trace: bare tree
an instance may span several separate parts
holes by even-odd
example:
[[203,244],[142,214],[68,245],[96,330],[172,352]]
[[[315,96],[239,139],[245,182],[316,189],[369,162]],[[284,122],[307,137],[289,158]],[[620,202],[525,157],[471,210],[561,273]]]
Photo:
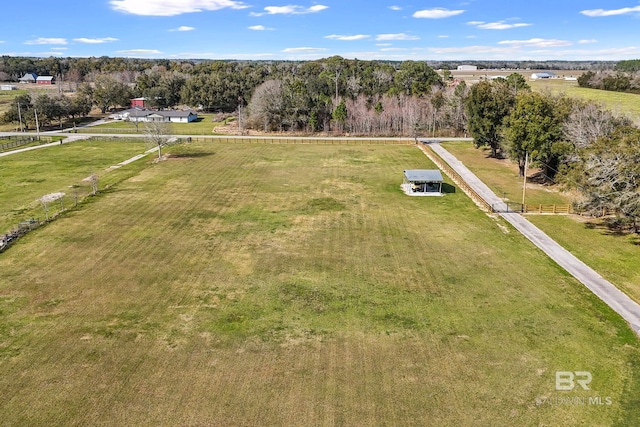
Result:
[[162,147],[167,146],[176,141],[176,138],[171,136],[171,128],[169,123],[161,121],[151,121],[145,123],[146,140],[155,147],[158,146],[158,160],[162,159]]

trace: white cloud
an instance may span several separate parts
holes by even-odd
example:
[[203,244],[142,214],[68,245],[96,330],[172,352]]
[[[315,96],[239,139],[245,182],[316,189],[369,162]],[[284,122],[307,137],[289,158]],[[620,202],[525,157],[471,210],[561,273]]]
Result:
[[158,55],[162,54],[162,52],[158,50],[152,49],[133,49],[129,50],[121,50],[116,52],[120,54],[135,56],[138,55],[145,56],[154,55]]
[[569,41],[553,39],[532,38],[528,40],[504,40],[497,43],[501,45],[506,45],[521,46],[543,48],[569,46],[573,44]]
[[68,41],[64,38],[43,38],[41,37],[33,40],[25,41],[24,44],[31,45],[66,45]]
[[387,41],[400,40],[404,41],[409,40],[419,40],[419,37],[405,34],[406,33],[398,33],[396,34],[379,34],[376,38],[376,40],[381,41]]
[[577,43],[582,44],[591,44],[599,42],[595,39],[583,39],[585,40],[581,40]]
[[273,28],[269,28],[262,25],[255,25],[253,26],[249,26],[248,29],[255,31],[269,31],[273,30]]
[[504,30],[523,27],[531,26],[533,24],[523,23],[514,23],[510,24],[505,21],[500,21],[488,23],[480,21],[472,21],[467,23],[470,25],[475,26],[480,29],[491,30]]
[[255,12],[250,13],[251,16],[261,16],[266,15],[286,14],[296,15],[303,14],[316,13],[328,9],[328,6],[322,5],[316,5],[306,8],[302,6],[296,5],[288,5],[286,6],[268,6],[263,9],[266,11],[261,13]]
[[393,44],[389,43],[377,43],[376,46],[384,47],[385,46],[390,46]]
[[313,53],[325,51],[328,49],[324,48],[302,47],[297,47],[295,48],[287,48],[280,51],[283,53]]
[[586,10],[581,11],[580,13],[587,16],[592,17],[603,17],[621,15],[632,13],[640,13],[640,6],[636,6],[634,7],[627,7],[619,9],[609,10],[600,9]]
[[354,41],[368,39],[371,37],[368,35],[349,35],[351,36],[343,35],[329,35],[324,37],[324,38],[336,40],[347,41]]
[[187,26],[182,26],[172,29],[168,30],[171,32],[185,32],[194,31],[195,29],[195,27]]
[[417,11],[413,15],[414,18],[439,19],[446,18],[454,16],[461,14],[465,12],[465,10],[451,10],[443,8],[431,8],[433,9],[428,9]]
[[62,52],[56,51],[52,51],[48,52],[39,52],[38,55],[41,56],[58,56],[63,54]]
[[394,48],[390,47],[392,48],[381,48],[380,51],[383,52],[404,51],[406,51],[409,49],[403,48]]
[[447,35],[438,35],[437,38],[441,39],[445,39],[450,37]]
[[118,41],[118,38],[106,37],[104,38],[75,38],[72,40],[79,43],[94,44],[99,44]]
[[136,15],[151,16],[174,16],[189,13],[207,11],[213,11],[227,8],[236,9],[242,9],[250,7],[241,2],[230,0],[110,0],[113,9],[117,11]]
[[393,5],[388,8],[395,11],[398,11],[402,10],[402,7],[395,5]]

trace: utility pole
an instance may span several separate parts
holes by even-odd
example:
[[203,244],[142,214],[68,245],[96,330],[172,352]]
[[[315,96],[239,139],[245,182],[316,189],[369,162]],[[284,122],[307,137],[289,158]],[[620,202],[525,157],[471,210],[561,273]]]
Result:
[[17,103],[18,109],[18,113],[20,125],[20,132],[24,132],[23,127],[21,113],[20,103],[19,102]]
[[34,108],[35,117],[37,132],[37,139],[39,142],[40,138],[40,133],[39,122],[38,118],[37,109]]
[[522,204],[524,209],[525,201],[526,190],[527,178],[528,156],[528,151],[527,153],[526,151],[525,160],[524,174],[523,185]]

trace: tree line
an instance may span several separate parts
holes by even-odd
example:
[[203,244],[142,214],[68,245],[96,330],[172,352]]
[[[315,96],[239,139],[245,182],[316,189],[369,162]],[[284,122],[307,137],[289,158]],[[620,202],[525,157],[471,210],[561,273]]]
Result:
[[599,216],[604,212],[614,213],[613,225],[623,228],[629,228],[638,233],[640,229],[640,130],[628,118],[617,116],[597,103],[569,98],[563,95],[555,95],[532,92],[523,80],[514,76],[509,84],[509,78],[481,82],[471,87],[466,103],[468,121],[467,125],[477,147],[486,146],[493,157],[507,157],[518,164],[521,177],[525,172],[525,161],[529,159],[532,166],[540,168],[545,182],[558,183],[579,193],[578,208],[586,212]]

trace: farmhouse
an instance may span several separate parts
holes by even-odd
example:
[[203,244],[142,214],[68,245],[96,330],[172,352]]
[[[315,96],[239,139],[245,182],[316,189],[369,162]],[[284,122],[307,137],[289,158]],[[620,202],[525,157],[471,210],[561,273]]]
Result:
[[1,85],[0,88],[0,90],[5,91],[17,90],[17,87],[13,85]]
[[37,78],[38,78],[37,74],[33,73],[26,73],[23,77],[19,78],[19,83],[24,83],[22,84],[31,83],[35,83]]
[[437,196],[442,195],[443,176],[439,170],[404,170],[404,181],[402,187],[406,194],[411,195]]
[[36,83],[40,85],[50,85],[55,84],[55,78],[52,76],[38,76],[36,79]]
[[477,71],[478,69],[478,67],[473,65],[460,65],[457,67],[457,71]]
[[183,123],[189,123],[195,121],[198,117],[196,113],[192,111],[166,110],[158,111],[135,107],[112,115],[111,118],[118,120],[121,120],[137,122],[160,122]]

